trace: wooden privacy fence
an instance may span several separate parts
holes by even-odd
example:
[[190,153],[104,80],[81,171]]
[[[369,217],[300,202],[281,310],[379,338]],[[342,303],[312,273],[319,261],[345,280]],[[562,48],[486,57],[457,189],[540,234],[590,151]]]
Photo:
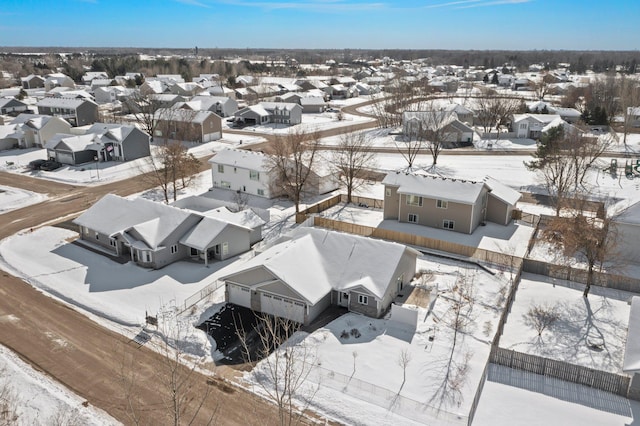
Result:
[[[587,270],[574,268],[569,266],[552,264],[547,262],[530,259],[524,259],[523,270],[530,273],[547,276],[554,278],[586,284],[587,280]],[[636,293],[640,293],[640,278],[638,278],[604,272],[594,271],[593,285]]]
[[[304,222],[309,214],[315,214],[320,213],[338,204],[347,202],[347,194],[338,194],[334,196],[310,206],[296,214],[296,223],[300,223]],[[352,195],[352,204],[358,206],[370,208],[383,209],[384,204],[384,200],[377,199]]]
[[451,253],[485,262],[508,267],[518,268],[523,260],[518,257],[503,253],[495,252],[483,249],[417,235],[377,228],[334,220],[322,217],[314,216],[314,226],[321,227],[347,233],[392,241],[404,244],[436,250]]
[[491,351],[490,358],[490,362],[515,369],[522,370],[570,382],[587,386],[622,396],[627,398],[629,387],[630,377],[607,372],[596,370],[586,367],[567,363],[563,361],[549,359],[535,355],[527,354],[508,349],[493,346]]

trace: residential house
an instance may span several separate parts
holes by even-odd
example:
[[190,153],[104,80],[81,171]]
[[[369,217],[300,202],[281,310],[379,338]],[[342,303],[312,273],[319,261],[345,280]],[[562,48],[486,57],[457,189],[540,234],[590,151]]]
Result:
[[327,104],[323,97],[315,96],[304,96],[299,99],[299,104],[301,105],[303,113],[322,113],[326,108]]
[[624,263],[632,265],[640,264],[640,202],[636,202],[619,213],[612,218],[616,234],[616,257],[623,259]]
[[383,316],[396,296],[410,281],[415,274],[418,251],[400,244],[316,228],[298,228],[267,249],[249,260],[235,272],[222,278],[225,283],[225,297],[228,302],[268,314],[289,319],[307,325],[318,317],[328,306],[335,305],[345,307],[349,310],[375,318]]
[[19,142],[22,138],[22,134],[20,126],[16,124],[5,124],[0,126],[0,151],[5,150],[15,149],[19,147]]
[[22,88],[25,89],[29,89],[44,88],[44,84],[45,80],[44,78],[38,75],[31,74],[29,76],[21,78]]
[[640,107],[628,107],[627,110],[627,117],[628,125],[632,127],[640,127]]
[[0,98],[0,114],[16,116],[20,113],[28,112],[29,106],[25,103],[17,99],[13,98]]
[[124,86],[108,86],[106,87],[97,87],[94,91],[95,102],[99,104],[112,103],[117,101],[126,102],[126,99],[133,93],[133,89],[122,87]]
[[275,179],[273,175],[272,167],[267,155],[259,152],[233,149],[226,149],[217,153],[213,157],[209,159],[212,169],[212,183],[214,188],[222,188],[242,192],[267,198],[271,198],[281,195],[274,189],[274,183]]
[[514,114],[512,117],[510,126],[512,132],[515,132],[517,138],[522,139],[526,138],[533,139],[537,139],[541,137],[543,130],[547,125],[560,117],[558,114],[536,114],[526,113],[524,114]]
[[62,117],[74,126],[82,126],[94,123],[98,120],[98,105],[94,102],[86,99],[72,98],[59,98],[54,97],[50,98],[45,98],[39,101],[36,105],[40,114]]
[[109,77],[107,73],[103,71],[87,71],[82,77],[82,83],[88,86],[91,86],[94,79],[108,79]]
[[219,84],[215,84],[208,88],[208,93],[209,93],[213,96],[219,96],[226,97],[234,99],[236,99],[236,94],[234,90],[227,87]]
[[243,108],[237,111],[235,115],[237,120],[247,125],[262,125],[271,123],[291,125],[300,124],[302,121],[302,107],[294,103],[270,102],[261,102],[261,103]]
[[187,101],[177,103],[175,107],[189,109],[195,111],[210,111],[215,113],[221,117],[226,117],[233,116],[238,109],[238,104],[236,100],[231,98],[219,96],[210,96],[203,95],[199,96],[196,96]]
[[44,87],[47,92],[57,87],[66,87],[71,89],[75,89],[75,84],[73,80],[68,76],[62,73],[53,73],[46,76],[44,82]]
[[224,260],[249,250],[250,229],[218,219],[141,198],[130,200],[109,193],[73,221],[79,228],[80,239],[99,246],[115,255],[127,258],[141,266],[157,269],[179,260],[188,259],[200,259],[206,266],[210,260]]
[[173,140],[197,142],[204,143],[222,138],[222,118],[213,112],[207,111],[195,111],[180,108],[176,109],[166,108],[159,108],[155,114],[157,121],[154,137],[165,140]]
[[18,143],[21,148],[43,147],[54,136],[59,133],[70,133],[72,126],[63,118],[45,115],[31,114],[23,114],[19,115],[10,122],[21,126],[22,138]]
[[470,143],[473,139],[474,130],[466,124],[459,120],[455,112],[439,110],[440,111],[405,111],[402,116],[403,134],[407,137],[424,134],[428,135],[429,131],[439,131],[441,134],[442,142],[459,143],[463,142]]
[[382,182],[385,187],[384,210],[383,216],[385,220],[393,220],[470,234],[482,223],[490,221],[504,225],[510,224],[512,211],[520,196],[518,192],[490,178],[474,181],[427,175],[399,173],[387,174]]
[[170,86],[169,88],[170,92],[181,96],[190,97],[195,95],[204,91],[204,87],[196,83],[191,82],[189,83],[178,83]]
[[150,156],[149,135],[134,126],[104,123],[97,123],[90,127],[82,134],[58,134],[51,138],[45,145],[49,157],[64,164],[77,165],[95,161],[103,162],[108,161],[128,161],[148,156]]
[[144,96],[154,94],[161,94],[169,92],[168,85],[162,81],[156,80],[145,80],[143,84],[139,88],[140,93]]
[[[212,179],[213,187],[232,190],[268,198],[272,198],[282,195],[282,191],[277,188],[277,174],[267,154],[252,151],[232,149],[225,149],[213,156],[209,161],[212,167]],[[329,167],[325,168],[316,167],[311,171],[303,189],[304,195],[317,195],[333,191],[339,187],[338,175]]]

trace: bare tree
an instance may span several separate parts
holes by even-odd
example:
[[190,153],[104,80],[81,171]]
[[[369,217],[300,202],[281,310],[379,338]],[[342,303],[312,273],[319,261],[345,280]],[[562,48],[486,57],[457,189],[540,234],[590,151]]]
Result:
[[15,391],[11,385],[5,374],[6,367],[2,366],[0,369],[0,425],[12,425],[18,423],[20,415],[18,410],[19,406],[18,400]]
[[523,109],[521,99],[499,97],[496,95],[487,95],[477,99],[477,115],[478,123],[482,126],[485,133],[487,133],[494,127],[497,133],[496,140],[499,140],[500,128],[506,125],[513,114]]
[[541,336],[543,331],[553,325],[559,318],[557,307],[555,305],[541,304],[532,304],[526,314],[523,315],[525,322],[533,327],[537,332],[539,337]]
[[587,212],[585,207],[588,202],[584,197],[576,197],[570,217],[555,217],[548,225],[543,234],[546,240],[560,249],[566,257],[581,256],[586,263],[587,269],[586,285],[583,296],[587,297],[594,280],[594,273],[597,267],[600,271],[606,262],[616,258],[617,251],[616,246],[617,234],[611,218],[605,214],[605,218],[599,218]]
[[296,214],[300,211],[299,207],[304,195],[306,186],[310,184],[314,173],[315,159],[319,144],[319,136],[317,132],[308,134],[297,128],[292,130],[283,137],[278,136],[275,141],[270,147],[267,159],[269,170],[274,176],[273,193],[286,195],[294,202]]
[[333,154],[333,165],[340,176],[340,182],[346,188],[347,194],[347,203],[352,203],[352,193],[362,186],[366,181],[371,169],[375,167],[376,162],[375,160],[376,156],[372,150],[372,144],[364,132],[350,132],[341,135],[339,144]]
[[157,112],[164,105],[152,94],[142,93],[138,90],[128,97],[125,103],[126,108],[135,118],[140,127],[154,139],[156,127],[160,118]]
[[398,393],[401,391],[406,381],[406,372],[407,368],[411,361],[411,355],[408,350],[409,349],[404,348],[400,353],[397,361],[399,366],[402,368],[403,372],[403,380],[400,389]]
[[[293,342],[294,334],[299,328],[299,324],[289,319],[262,314],[253,332],[256,336],[257,348],[252,348],[251,330],[245,330],[240,326],[236,327],[239,339],[243,347],[244,355],[249,363],[257,363],[254,368],[253,376],[258,385],[271,401],[275,403],[278,408],[280,426],[289,426],[300,423],[304,415],[303,411],[312,400],[315,395],[315,391],[304,388],[315,361],[315,353],[303,342]],[[302,407],[296,407],[296,402],[302,402]]]
[[631,127],[631,122],[633,114],[630,114],[631,109],[634,108],[640,107],[640,87],[637,81],[628,78],[623,75],[618,83],[618,102],[623,119],[622,127],[623,133],[623,143],[626,149],[627,145],[627,136]]
[[177,141],[168,141],[155,148],[147,159],[147,163],[151,171],[143,175],[151,184],[159,186],[161,188],[165,202],[170,203],[170,192],[174,202],[177,198],[178,191],[187,187],[191,184],[193,175],[199,171],[200,161],[192,154],[187,151],[186,147]]

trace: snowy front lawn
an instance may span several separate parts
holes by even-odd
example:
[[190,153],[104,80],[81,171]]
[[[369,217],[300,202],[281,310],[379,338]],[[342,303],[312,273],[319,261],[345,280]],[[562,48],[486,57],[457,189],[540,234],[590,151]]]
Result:
[[[633,294],[627,292],[592,286],[588,299],[582,296],[584,285],[531,274],[524,274],[500,341],[501,347],[614,373],[621,373],[630,309],[628,302]],[[540,336],[527,317],[527,312],[536,305],[551,309],[557,313],[557,320],[542,332]]]

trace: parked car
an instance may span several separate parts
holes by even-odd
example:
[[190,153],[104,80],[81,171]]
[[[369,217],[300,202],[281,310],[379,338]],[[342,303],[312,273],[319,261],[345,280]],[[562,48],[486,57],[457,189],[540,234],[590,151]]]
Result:
[[62,167],[62,163],[52,160],[47,160],[40,166],[40,170],[48,171],[52,171]]
[[31,170],[40,170],[41,166],[48,160],[40,159],[36,159],[38,160],[34,160],[28,163],[28,168]]

